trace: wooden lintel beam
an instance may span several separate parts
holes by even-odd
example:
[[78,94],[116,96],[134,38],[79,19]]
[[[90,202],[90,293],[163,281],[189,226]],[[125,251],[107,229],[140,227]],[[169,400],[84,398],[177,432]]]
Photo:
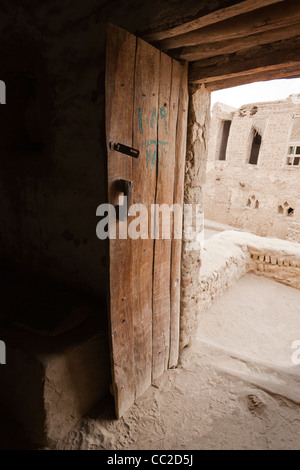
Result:
[[275,70],[267,70],[249,75],[237,76],[228,79],[220,80],[206,84],[210,91],[215,91],[227,88],[230,88],[242,85],[260,81],[264,81],[277,79],[290,78],[300,78],[300,67],[299,63],[297,68],[293,67],[287,67],[279,68]]
[[285,0],[245,0],[231,6],[214,11],[208,14],[174,27],[161,31],[149,33],[143,36],[143,39],[149,42],[157,41],[176,36],[217,23],[254,10],[273,4],[280,2]]
[[288,67],[297,66],[300,62],[300,39],[295,40],[289,40],[280,42],[273,45],[261,46],[250,49],[242,53],[227,55],[190,63],[189,74],[189,81],[193,83],[197,82],[204,83],[214,82],[218,80],[222,80],[237,76],[249,75],[266,70],[274,70],[280,67]]
[[240,38],[267,31],[277,28],[281,28],[299,23],[300,19],[300,4],[298,0],[285,0],[277,5],[266,7],[213,25],[177,36],[163,40],[155,44],[160,50],[167,51],[182,47],[194,46]]
[[300,22],[297,24],[260,33],[241,38],[233,39],[225,41],[220,41],[215,43],[211,43],[177,49],[169,51],[174,58],[190,61],[204,60],[205,59],[225,54],[228,54],[248,49],[257,46],[291,38],[300,35]]

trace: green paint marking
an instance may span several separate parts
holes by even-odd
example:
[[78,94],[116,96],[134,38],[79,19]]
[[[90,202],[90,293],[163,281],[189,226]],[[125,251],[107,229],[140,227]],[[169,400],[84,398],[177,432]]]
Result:
[[[146,150],[146,168],[152,167],[154,170],[156,162],[159,169],[159,163],[161,163],[164,170],[166,169],[166,167],[164,159],[164,155],[166,151],[165,146],[169,145],[169,142],[165,141],[156,140],[152,140],[144,141],[142,144],[143,147],[148,147],[155,146],[152,149],[148,148]],[[153,106],[153,109],[150,120],[146,116],[145,121],[152,129],[157,125],[158,119],[157,108]],[[164,120],[165,133],[168,134],[167,127],[167,118],[165,106],[159,109],[160,118]],[[138,112],[139,128],[140,134],[143,134],[143,122],[142,109],[138,107]],[[158,161],[161,159],[161,162]]]
[[169,143],[165,141],[149,140],[151,141],[146,141],[142,143],[142,146],[148,146],[153,145],[158,146],[156,145],[163,146],[168,145]]
[[167,125],[167,118],[166,111],[165,107],[161,107],[160,110],[160,115],[164,122],[165,131],[166,135],[168,134]]
[[151,149],[147,149],[146,152],[146,164],[147,168],[149,166],[148,163],[150,159],[150,162],[153,169],[155,168],[156,156],[156,148],[152,150]]
[[157,111],[156,107],[154,107],[152,112],[150,124],[150,127],[153,128],[153,127],[154,119],[156,124],[157,124]]
[[164,153],[165,155],[166,149],[164,148],[162,148],[161,151],[159,158],[160,161],[162,161],[162,166],[165,171],[167,168],[165,162]]
[[141,108],[138,108],[138,112],[139,128],[140,134],[143,134],[143,127],[142,116],[142,112]]

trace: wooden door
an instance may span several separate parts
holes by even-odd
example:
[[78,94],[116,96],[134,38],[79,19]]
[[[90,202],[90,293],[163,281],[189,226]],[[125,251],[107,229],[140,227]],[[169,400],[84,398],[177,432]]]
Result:
[[[108,201],[115,206],[120,202],[120,180],[133,181],[133,204],[142,204],[147,207],[149,215],[153,204],[183,204],[183,192],[188,99],[187,84],[187,66],[179,63],[142,40],[115,26],[108,24],[106,56],[106,132],[108,159]],[[116,220],[117,239],[109,239],[110,273],[110,315],[113,386],[117,416],[121,417],[134,402],[165,370],[177,366],[179,346],[181,239],[164,239],[151,237],[151,217],[138,212],[139,217],[148,217],[149,237],[134,239],[125,236],[132,217],[125,220]],[[140,151],[138,159],[113,150],[110,142],[120,143]]]

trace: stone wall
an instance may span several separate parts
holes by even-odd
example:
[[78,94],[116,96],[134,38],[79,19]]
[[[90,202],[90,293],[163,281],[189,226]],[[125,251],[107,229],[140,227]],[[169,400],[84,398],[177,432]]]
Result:
[[[262,236],[273,236],[287,239],[292,222],[300,223],[300,187],[299,182],[300,166],[289,166],[285,165],[292,129],[294,116],[300,114],[300,104],[299,95],[293,95],[286,100],[266,103],[260,103],[243,106],[239,110],[217,103],[214,107],[212,114],[212,121],[209,145],[206,182],[204,193],[205,216],[210,219],[248,230]],[[231,120],[231,126],[227,145],[226,160],[222,161],[218,160],[218,150],[220,142],[220,126],[222,120]],[[253,129],[257,130],[262,137],[260,151],[257,165],[247,163],[251,147],[251,138]]]
[[294,222],[293,222],[288,225],[287,234],[287,239],[291,241],[300,243],[300,223]]
[[[209,112],[210,106],[210,93],[204,85],[200,85],[190,87],[190,95],[188,125],[187,148],[184,190],[184,204],[191,204],[195,208],[197,204],[199,208],[198,217],[198,223],[200,221],[199,232],[203,231],[204,227],[201,223],[203,212],[203,189],[205,177],[208,137],[210,118]],[[187,239],[186,233],[189,231],[187,226],[188,222],[185,219],[184,228],[182,250],[182,271],[181,294],[181,314],[180,337],[180,348],[183,348],[192,342],[195,336],[199,307],[199,293],[198,282],[201,264],[201,238],[191,240]],[[194,220],[195,227],[196,229],[196,221]]]

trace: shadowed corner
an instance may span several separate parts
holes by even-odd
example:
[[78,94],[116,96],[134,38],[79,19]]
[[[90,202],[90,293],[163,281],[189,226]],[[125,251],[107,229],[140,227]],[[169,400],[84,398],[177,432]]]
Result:
[[6,86],[4,81],[0,80],[0,104],[6,104]]

